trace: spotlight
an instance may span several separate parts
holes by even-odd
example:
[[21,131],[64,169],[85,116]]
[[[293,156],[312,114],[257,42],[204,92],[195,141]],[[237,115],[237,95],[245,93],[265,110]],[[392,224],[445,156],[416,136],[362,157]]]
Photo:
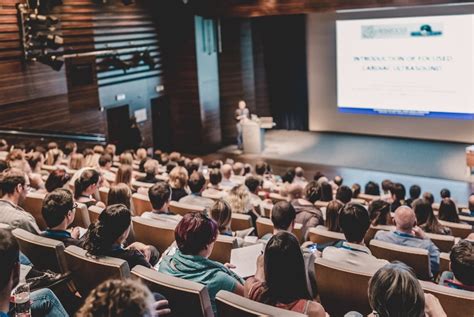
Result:
[[37,61],[38,61],[43,64],[50,66],[53,70],[58,71],[61,69],[64,63],[64,61],[57,56],[53,55],[40,55],[36,57]]
[[62,37],[58,35],[45,33],[46,32],[38,32],[34,37],[33,35],[33,40],[36,41],[44,43],[47,47],[56,50],[64,44],[64,41]]
[[28,17],[27,21],[28,21],[39,24],[45,25],[48,27],[50,27],[52,25],[57,25],[55,24],[59,23],[59,19],[57,17],[49,15],[43,15],[35,13],[32,13],[28,15]]

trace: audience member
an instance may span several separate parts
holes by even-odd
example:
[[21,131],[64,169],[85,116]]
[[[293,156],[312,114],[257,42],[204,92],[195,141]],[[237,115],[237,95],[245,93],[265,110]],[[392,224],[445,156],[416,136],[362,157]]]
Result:
[[456,205],[452,199],[448,198],[443,198],[441,202],[439,207],[438,216],[439,220],[441,220],[456,223],[460,223],[460,219],[458,213]]
[[228,164],[224,164],[221,168],[222,180],[220,184],[221,187],[228,190],[232,188],[238,184],[234,183],[231,179],[232,175],[232,166]]
[[382,181],[381,186],[382,188],[381,199],[385,200],[391,198],[391,187],[393,186],[393,182],[390,180],[386,179]]
[[129,152],[123,152],[119,157],[119,163],[122,165],[128,165],[132,166],[133,164],[133,155]]
[[304,198],[303,197],[303,189],[298,183],[293,183],[289,188],[288,193],[289,197],[288,197],[291,204],[295,210],[296,214],[295,222],[302,224],[302,233],[306,241],[307,233],[308,229],[315,227],[319,225],[324,225],[324,220],[321,211],[312,203]]
[[412,204],[413,212],[414,210],[417,220],[417,224],[424,232],[438,234],[447,235],[451,235],[451,229],[447,227],[441,225],[436,217],[435,217],[432,206],[427,200],[423,199],[416,199]]
[[219,168],[214,168],[209,171],[209,183],[207,187],[202,193],[203,197],[213,197],[218,199],[222,198],[226,195],[225,191],[221,190],[220,183],[222,179],[222,175]]
[[352,190],[347,186],[343,185],[338,188],[336,194],[335,199],[340,201],[345,204],[349,203],[351,201],[352,197]]
[[285,183],[291,184],[292,183],[294,179],[296,174],[295,169],[296,168],[288,168],[283,175],[281,175],[282,182]]
[[43,201],[42,208],[42,216],[48,228],[40,235],[45,237],[63,242],[66,248],[68,245],[82,246],[83,241],[80,237],[80,228],[76,227],[69,231],[67,230],[74,220],[76,209],[72,194],[69,190],[60,188],[53,191],[47,195]]
[[175,237],[178,248],[174,254],[170,255],[165,255],[159,265],[159,271],[163,273],[200,283],[207,286],[214,313],[216,313],[215,297],[218,291],[223,290],[233,292],[239,295],[244,295],[243,281],[240,277],[228,269],[229,264],[225,265],[208,259],[213,249],[218,233],[217,224],[202,213],[187,213],[178,224],[175,230]]
[[392,216],[390,210],[390,205],[388,202],[378,199],[380,200],[375,200],[370,203],[368,209],[372,226],[385,225],[392,225],[393,223]]
[[442,200],[446,198],[451,198],[451,193],[449,189],[443,188],[440,192],[440,196]]
[[422,287],[411,268],[400,262],[395,262],[386,265],[378,270],[370,280],[368,292],[369,300],[370,305],[374,312],[371,316],[384,317],[406,316],[421,317],[445,317],[446,315],[438,299],[431,294],[424,294]]
[[123,249],[123,245],[129,235],[131,228],[131,214],[129,209],[125,205],[117,204],[115,205],[109,205],[99,216],[98,221],[90,226],[85,238],[84,247],[90,255],[99,256],[109,256],[119,258],[127,261],[130,269],[137,265],[142,265],[146,267],[151,267],[155,265],[159,258],[159,253],[154,247],[145,245],[139,242],[135,242]]
[[235,236],[231,229],[232,214],[232,210],[230,205],[226,201],[221,199],[215,202],[211,208],[209,213],[212,219],[216,222],[219,234],[229,236]]
[[338,175],[336,175],[333,180],[333,183],[338,187],[339,187],[343,184],[343,180],[342,176]]
[[79,170],[85,167],[85,162],[84,155],[80,153],[75,153],[71,155],[68,166],[71,170]]
[[148,196],[153,209],[151,211],[143,213],[141,216],[145,218],[152,219],[169,222],[177,224],[182,218],[180,215],[177,215],[169,211],[169,204],[171,197],[171,187],[167,184],[163,182],[158,182],[148,189]]
[[171,188],[172,192],[171,201],[179,201],[183,197],[188,195],[186,188],[188,181],[188,172],[184,167],[176,166],[171,171],[169,174],[169,184]]
[[392,202],[390,208],[391,212],[395,212],[395,210],[399,207],[403,205],[405,205],[405,201],[406,191],[404,185],[400,183],[394,183],[391,187],[390,189]]
[[308,182],[304,176],[304,170],[303,168],[298,166],[298,167],[295,168],[295,176],[293,180],[293,183],[297,184],[304,188]]
[[330,201],[326,208],[326,214],[325,227],[326,227],[328,231],[335,232],[341,232],[341,229],[339,223],[339,215],[341,210],[344,206],[345,205],[341,202],[337,200],[333,200],[331,201]]
[[[271,220],[273,224],[273,235],[281,231],[292,232],[294,227],[296,216],[296,211],[290,202],[283,201],[275,203],[272,209],[271,216]],[[262,237],[262,240],[269,240],[272,235],[266,235]]]
[[411,206],[412,206],[413,201],[414,201],[419,198],[421,194],[421,190],[420,186],[416,185],[412,185],[409,190],[409,192],[410,198],[406,200],[406,205]]
[[96,197],[99,184],[100,180],[100,174],[96,170],[92,169],[86,169],[81,173],[80,177],[75,180],[74,187],[74,197],[77,202],[85,204],[88,207],[94,205],[98,205],[102,207],[106,207],[100,202],[97,202]]
[[101,155],[100,156],[98,160],[99,171],[106,179],[110,180],[114,180],[115,178],[115,174],[111,170],[113,162],[113,157],[109,154],[106,153]]
[[400,206],[395,212],[394,220],[396,227],[395,231],[390,232],[381,230],[376,233],[374,239],[396,244],[399,245],[424,249],[428,251],[430,262],[431,272],[434,276],[439,270],[439,258],[440,252],[438,248],[425,234],[421,228],[416,226],[416,215],[410,207],[406,206]]
[[131,210],[131,198],[132,194],[131,190],[126,184],[122,183],[117,183],[119,184],[113,185],[111,186],[108,193],[107,198],[107,205],[121,204],[125,205],[127,208]]
[[255,228],[256,226],[256,219],[260,216],[255,210],[251,202],[250,197],[250,193],[248,189],[245,185],[238,185],[231,189],[228,196],[225,198],[231,207],[233,213],[238,213],[250,215],[252,219],[252,223]]
[[329,183],[325,181],[320,183],[321,187],[321,196],[320,201],[327,202],[332,201],[333,199],[333,194],[332,187]]
[[361,188],[360,184],[356,183],[354,183],[351,188],[352,192],[352,198],[358,198],[361,192]]
[[132,181],[133,169],[131,165],[122,164],[118,169],[116,175],[115,181],[114,183],[116,184],[123,183],[130,187],[132,190]]
[[259,191],[262,189],[263,182],[262,182],[261,178],[251,175],[250,175],[246,177],[245,182],[245,186],[248,188],[250,197],[250,201],[252,205],[255,209],[258,214],[262,214],[263,210],[263,203],[262,199],[258,196]]
[[70,179],[70,175],[66,172],[64,168],[58,168],[50,173],[45,183],[45,188],[47,192],[51,192],[58,188],[62,188],[63,187],[67,184]]
[[428,201],[432,204],[434,203],[434,198],[433,194],[429,192],[425,192],[424,194],[423,192],[422,198],[427,200]]
[[0,200],[0,223],[6,224],[13,228],[21,228],[25,230],[36,234],[40,232],[40,230],[33,216],[27,212],[20,206],[25,200],[27,193],[27,187],[24,174],[21,170],[15,169],[6,169],[0,176],[0,191],[3,195]]
[[308,289],[308,280],[304,258],[297,239],[293,234],[284,231],[275,234],[266,245],[264,255],[259,257],[257,261],[257,271],[254,277],[249,278],[245,283],[245,296],[253,300],[288,310],[301,313],[311,317],[326,316],[324,309],[319,303],[314,300],[317,294],[311,295]]
[[[474,194],[471,194],[468,199],[468,210],[466,211],[461,212],[460,214],[464,216],[470,216],[474,217]],[[1,172],[1,168],[0,170]]]
[[[364,192],[365,194],[370,195],[376,196],[380,196],[380,189],[378,184],[372,181],[370,181],[365,185]],[[382,186],[383,188],[383,185]]]
[[344,241],[335,246],[330,246],[325,248],[322,254],[322,257],[340,263],[346,263],[354,267],[363,267],[367,269],[375,271],[389,262],[375,258],[371,253],[370,249],[365,246],[364,239],[366,233],[370,225],[369,215],[365,207],[359,204],[349,203],[342,208],[339,217],[339,224],[346,239],[346,241]]
[[465,240],[462,240],[452,247],[450,254],[450,270],[442,273],[439,284],[453,288],[474,291],[474,242]]
[[159,162],[153,159],[148,159],[144,164],[144,171],[146,175],[143,177],[137,179],[137,181],[148,183],[155,183],[159,180],[155,177],[158,172],[159,166]]
[[183,197],[178,201],[181,203],[209,208],[214,204],[213,200],[209,198],[202,197],[202,193],[205,188],[206,181],[204,177],[201,172],[195,172],[190,175],[188,182],[188,186],[191,192],[189,195]]
[[319,182],[313,180],[313,181],[308,182],[304,189],[304,195],[307,201],[311,202],[313,204],[317,201],[321,200],[322,193],[322,189],[321,184],[317,183]]
[[69,165],[70,160],[72,155],[76,154],[77,152],[78,146],[77,148],[77,143],[70,141],[68,141],[65,145],[63,151],[64,156],[63,160],[63,164]]

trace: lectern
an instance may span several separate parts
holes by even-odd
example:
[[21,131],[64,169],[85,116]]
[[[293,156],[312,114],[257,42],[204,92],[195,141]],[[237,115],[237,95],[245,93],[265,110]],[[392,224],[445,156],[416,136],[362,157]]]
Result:
[[260,154],[264,150],[264,146],[265,130],[270,129],[276,124],[273,122],[273,118],[269,117],[263,117],[259,118],[254,118],[251,120],[246,120],[241,123],[242,127],[243,149],[243,153],[256,154]]

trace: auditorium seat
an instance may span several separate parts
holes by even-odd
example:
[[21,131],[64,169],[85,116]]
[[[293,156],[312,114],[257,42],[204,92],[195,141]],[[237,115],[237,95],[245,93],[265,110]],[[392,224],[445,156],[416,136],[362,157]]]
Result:
[[168,301],[172,313],[166,316],[173,317],[189,316],[204,317],[210,317],[214,316],[207,288],[203,285],[199,283],[179,278],[164,274],[143,266],[135,266],[131,272],[132,275],[142,280],[149,288],[153,292],[161,293]]
[[205,207],[187,204],[174,201],[171,201],[169,205],[169,210],[174,213],[183,216],[188,213],[193,212],[204,212],[205,208]]
[[60,241],[39,236],[19,228],[12,230],[12,233],[17,240],[20,247],[21,252],[26,255],[37,269],[42,270],[46,270],[48,269],[58,273],[65,273],[68,271],[64,252],[65,248],[64,244]]
[[462,238],[463,239],[467,237],[471,232],[472,234],[472,225],[459,223],[455,223],[446,221],[439,220],[440,224],[447,227],[451,229],[452,233],[453,236]]
[[362,199],[369,203],[375,200],[381,199],[380,198],[380,196],[371,195],[362,193],[358,195],[357,198]]
[[[268,234],[273,234],[273,224],[271,220],[267,218],[259,217],[256,221],[256,228],[258,237],[261,238],[265,235]],[[304,238],[302,232],[302,224],[296,223],[295,224],[293,230],[293,234],[297,237],[300,243],[303,243]]]
[[91,223],[95,223],[98,219],[100,214],[101,214],[104,209],[100,207],[93,205],[88,208],[89,219]]
[[139,217],[133,217],[132,220],[135,240],[146,244],[155,246],[161,254],[175,241],[175,237],[174,233],[176,225],[171,223],[150,219]]
[[425,293],[430,293],[437,297],[441,304],[448,317],[454,316],[457,317],[472,317],[474,314],[474,292],[456,289],[424,281],[420,281]]
[[209,193],[205,191],[203,192],[202,193],[202,197],[211,199],[216,201],[221,199],[222,197],[222,195],[218,194]]
[[66,248],[65,253],[67,265],[72,274],[73,281],[76,288],[83,297],[87,296],[91,290],[104,281],[113,278],[117,278],[121,279],[130,277],[130,272],[128,264],[125,260],[116,258],[103,256],[99,257],[91,256],[87,255],[87,251],[76,246],[70,246]]
[[441,252],[440,255],[440,270],[438,271],[442,272],[446,271],[450,271],[450,266],[449,268],[450,262],[450,254],[445,252]]
[[277,204],[275,203],[282,201],[287,201],[287,197],[285,197],[277,193],[270,193],[269,195],[269,199],[271,199],[273,204]]
[[232,231],[246,230],[247,229],[252,228],[252,220],[250,215],[243,214],[237,213],[232,213],[231,228]]
[[460,221],[463,222],[464,222],[472,226],[474,226],[474,218],[473,216],[469,216],[459,215]]
[[133,180],[132,182],[132,186],[137,190],[139,189],[137,188],[144,187],[142,188],[147,188],[147,189],[153,186],[153,183],[140,182],[140,181]]
[[233,248],[237,247],[236,240],[237,238],[223,235],[218,235],[217,239],[215,242],[214,247],[209,259],[219,262],[223,264],[230,263],[231,251]]
[[150,211],[153,209],[148,197],[144,195],[138,193],[134,193],[132,196],[132,202],[135,209],[135,216],[139,216],[145,212]]
[[374,272],[367,271],[362,269],[357,269],[346,263],[340,263],[317,257],[315,261],[315,270],[318,290],[322,305],[328,314],[332,316],[342,316],[349,311],[357,311],[366,316],[372,311],[369,304],[367,294],[369,281]]
[[364,241],[366,245],[369,245],[370,241],[374,238],[375,234],[380,230],[389,231],[391,231],[395,229],[395,226],[387,225],[381,225],[373,226],[371,225],[366,233],[365,238],[364,236]]
[[336,242],[338,241],[345,240],[345,237],[343,233],[334,232],[323,229],[321,228],[324,226],[319,226],[315,228],[309,228],[308,231],[308,239],[314,243],[320,244],[324,244],[332,242]]
[[220,317],[261,317],[265,316],[286,317],[302,317],[307,315],[282,309],[254,301],[230,292],[221,290],[216,294],[216,304],[218,313]]
[[108,204],[107,202],[108,198],[108,194],[110,189],[107,187],[102,186],[102,187],[99,188],[99,192],[100,200],[101,201],[107,206]]
[[319,208],[326,207],[328,207],[326,206],[330,203],[326,201],[316,201],[314,204],[315,206]]
[[75,212],[75,216],[74,220],[72,224],[73,227],[77,227],[76,226],[84,228],[88,228],[90,224],[88,209],[86,205],[81,203],[77,203],[77,206]]
[[350,202],[353,203],[360,204],[365,206],[367,205],[367,201],[363,199],[359,198],[352,198]]
[[434,244],[439,248],[441,252],[450,252],[453,245],[455,244],[455,240],[454,236],[444,235],[429,233],[425,233],[427,237],[431,239]]
[[263,208],[264,216],[268,218],[272,217],[271,216],[271,212],[273,207],[273,204],[265,203],[263,204]]
[[29,192],[26,196],[25,200],[23,204],[23,208],[28,212],[33,215],[38,226],[41,230],[43,230],[47,229],[47,226],[43,218],[42,213],[42,207],[43,201],[46,195],[47,194],[35,192]]
[[424,249],[404,246],[373,239],[368,246],[375,257],[388,260],[390,262],[397,260],[403,262],[413,268],[418,278],[424,280],[429,280],[431,276],[429,256],[428,251]]

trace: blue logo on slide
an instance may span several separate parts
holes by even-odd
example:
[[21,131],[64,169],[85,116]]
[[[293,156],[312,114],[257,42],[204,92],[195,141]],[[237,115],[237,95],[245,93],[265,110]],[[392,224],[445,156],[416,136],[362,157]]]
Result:
[[425,24],[421,26],[419,31],[411,32],[411,36],[417,37],[434,36],[440,36],[442,35],[442,31],[433,31],[431,25]]

